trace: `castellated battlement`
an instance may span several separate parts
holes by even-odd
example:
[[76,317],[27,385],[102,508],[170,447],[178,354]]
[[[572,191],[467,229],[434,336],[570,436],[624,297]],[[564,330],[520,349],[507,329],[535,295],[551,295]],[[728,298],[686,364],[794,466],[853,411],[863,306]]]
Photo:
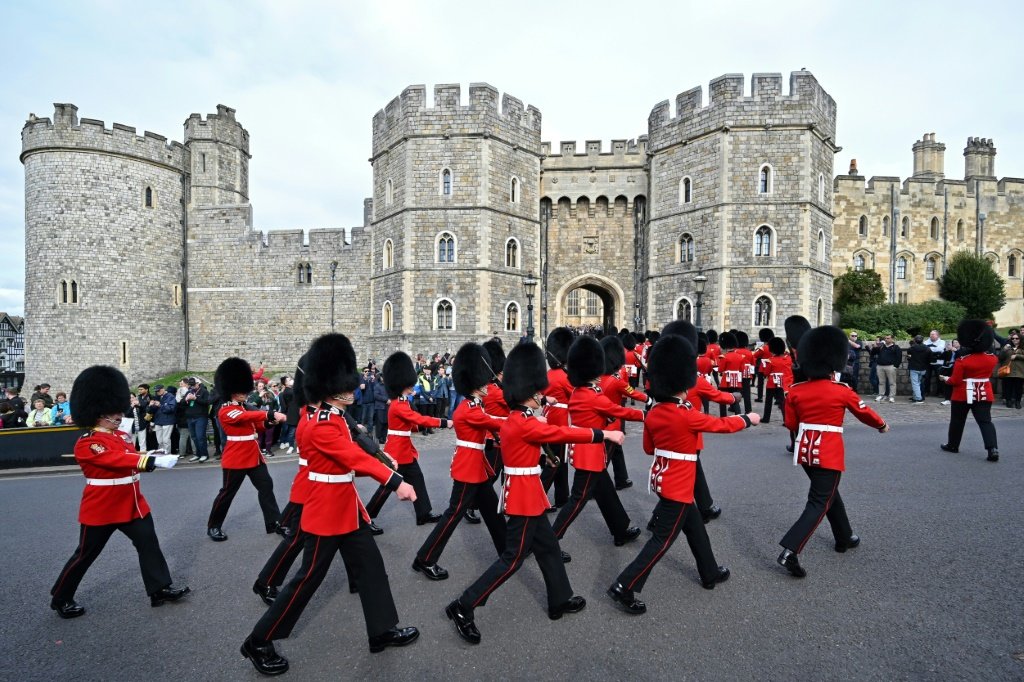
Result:
[[434,86],[432,103],[428,102],[425,85],[410,85],[373,116],[373,149],[375,155],[403,138],[415,135],[436,135],[440,137],[460,135],[488,135],[504,139],[514,145],[538,153],[541,124],[541,113],[535,106],[525,106],[521,100],[508,94],[500,96],[497,88],[485,83],[471,83],[469,87],[468,105],[461,104],[462,90],[459,84],[442,84]]
[[37,151],[86,151],[119,155],[159,164],[181,172],[187,165],[188,152],[180,142],[174,141],[168,142],[165,136],[148,131],[139,136],[134,127],[114,122],[109,130],[101,120],[78,117],[78,107],[68,103],[54,103],[55,110],[53,120],[31,114],[23,127],[21,159]]
[[675,116],[671,115],[669,100],[656,104],[649,115],[650,148],[655,150],[686,141],[722,128],[800,126],[814,126],[824,138],[835,138],[836,103],[809,71],[801,70],[790,74],[789,94],[783,94],[781,73],[756,73],[751,76],[751,94],[745,95],[743,74],[726,74],[711,81],[709,85],[709,102],[704,106],[702,87],[696,87],[681,93],[675,98]]
[[[587,140],[582,147],[578,148],[576,141],[560,141],[552,153],[552,142],[541,142],[541,153],[547,161],[555,157],[574,157],[581,159],[595,157],[613,157],[634,156],[645,157],[647,149],[648,135],[642,135],[634,139],[614,139],[610,140],[610,146],[601,140]],[[607,147],[608,151],[604,151]]]
[[237,121],[235,117],[236,110],[221,104],[217,104],[217,114],[208,114],[205,120],[200,114],[196,113],[191,114],[184,124],[186,143],[194,141],[213,141],[230,144],[249,154],[249,133]]
[[278,253],[282,258],[301,257],[305,248],[311,252],[324,254],[335,253],[342,256],[354,250],[359,250],[370,243],[369,231],[360,226],[348,229],[339,228],[283,229],[266,231],[263,237],[264,248]]

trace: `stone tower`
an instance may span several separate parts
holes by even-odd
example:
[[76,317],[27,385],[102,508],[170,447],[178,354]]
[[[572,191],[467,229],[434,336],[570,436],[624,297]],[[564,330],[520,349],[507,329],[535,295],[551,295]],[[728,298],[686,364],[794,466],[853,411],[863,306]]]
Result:
[[496,334],[506,339],[506,347],[524,334],[528,307],[522,283],[526,274],[538,274],[541,112],[506,94],[499,100],[498,90],[488,84],[471,84],[467,105],[462,105],[459,85],[437,85],[429,106],[424,86],[410,86],[373,117],[373,204],[370,311],[372,357],[397,348],[413,352],[456,350],[464,341],[477,341]]
[[786,316],[801,313],[813,323],[831,323],[832,277],[829,259],[833,220],[831,204],[836,104],[808,71],[791,73],[789,94],[783,95],[781,74],[753,74],[751,96],[745,96],[742,75],[725,75],[710,82],[710,102],[704,106],[700,86],[677,96],[673,118],[668,100],[656,105],[649,116],[650,184],[651,188],[646,309],[646,318],[658,324],[676,318],[679,309],[696,304],[692,277],[701,271],[708,277],[702,317],[703,328],[750,330],[768,326],[780,333]]
[[133,381],[157,376],[184,367],[183,306],[183,172],[188,163],[188,152],[182,145],[150,132],[138,136],[134,128],[116,123],[108,130],[102,121],[78,117],[74,104],[56,104],[53,120],[31,116],[22,129],[22,160],[25,170],[26,310],[26,383],[30,386],[43,380],[67,390],[83,366],[100,362],[118,367]]

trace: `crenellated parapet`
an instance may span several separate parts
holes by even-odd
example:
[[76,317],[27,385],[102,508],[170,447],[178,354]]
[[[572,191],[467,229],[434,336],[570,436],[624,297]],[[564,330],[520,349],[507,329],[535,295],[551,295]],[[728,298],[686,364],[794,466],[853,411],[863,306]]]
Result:
[[446,137],[472,135],[482,135],[500,138],[517,147],[540,154],[541,113],[535,106],[525,106],[520,99],[507,94],[500,96],[497,88],[485,83],[474,83],[469,86],[468,105],[461,104],[462,90],[459,84],[436,85],[433,90],[433,101],[428,103],[425,85],[411,85],[373,116],[373,151],[374,156],[406,137],[423,135]]
[[249,132],[235,119],[236,110],[221,104],[217,104],[217,114],[208,114],[205,119],[198,113],[191,114],[184,124],[186,144],[195,141],[208,141],[226,144],[237,148],[249,156]]
[[165,136],[146,131],[141,135],[137,134],[135,127],[114,123],[110,129],[100,120],[78,117],[78,107],[68,103],[54,103],[55,110],[53,119],[30,115],[22,129],[22,161],[31,154],[46,151],[94,152],[127,157],[160,165],[181,172],[187,165],[188,152],[182,144],[176,141],[168,142]]
[[651,151],[682,143],[718,130],[740,128],[807,127],[815,129],[823,139],[835,141],[836,103],[809,71],[791,72],[789,94],[783,94],[781,73],[754,73],[751,78],[751,94],[746,97],[744,76],[740,74],[727,74],[713,80],[709,86],[709,103],[703,104],[703,88],[696,87],[679,94],[675,101],[675,116],[671,114],[669,100],[662,101],[652,109],[648,121]]

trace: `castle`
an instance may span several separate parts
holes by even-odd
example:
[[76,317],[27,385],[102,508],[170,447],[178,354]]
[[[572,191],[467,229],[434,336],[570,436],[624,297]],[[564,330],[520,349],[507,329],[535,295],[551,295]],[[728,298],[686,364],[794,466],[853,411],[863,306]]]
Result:
[[[820,324],[831,320],[831,283],[868,245],[849,235],[851,210],[879,214],[883,194],[855,175],[833,178],[837,105],[809,71],[791,73],[787,93],[780,74],[753,74],[749,95],[741,75],[726,75],[711,81],[707,103],[699,86],[653,107],[645,135],[603,143],[541,142],[541,111],[486,84],[470,84],[466,105],[459,85],[436,85],[430,102],[424,86],[410,86],[372,118],[373,192],[361,226],[263,232],[253,228],[248,186],[249,135],[226,105],[204,118],[195,113],[185,121],[183,144],[118,124],[78,117],[75,105],[57,103],[53,120],[31,116],[22,131],[26,200],[26,380],[64,386],[88,363],[114,364],[136,381],[183,368],[207,372],[232,353],[273,368],[289,369],[313,337],[332,328],[350,335],[361,358],[381,359],[396,348],[412,352],[453,351],[464,342],[499,335],[510,345],[532,325],[538,338],[559,324],[593,321],[614,327],[656,328],[677,317],[700,318],[703,327],[780,328],[786,316],[799,313]],[[979,191],[1006,206],[1005,224],[1022,225],[1017,181],[996,182],[980,169],[976,182],[961,183],[965,197]],[[934,145],[925,144],[920,155],[927,174],[907,180],[904,214],[918,210],[919,196],[946,186]],[[701,302],[695,295],[694,276],[708,277]],[[523,283],[535,278],[539,285],[529,298]],[[47,349],[62,348],[59,364]]]

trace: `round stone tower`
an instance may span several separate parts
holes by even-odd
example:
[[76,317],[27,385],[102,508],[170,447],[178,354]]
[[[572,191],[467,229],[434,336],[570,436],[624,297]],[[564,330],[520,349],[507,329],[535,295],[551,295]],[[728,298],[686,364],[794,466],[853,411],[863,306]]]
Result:
[[138,136],[134,128],[115,123],[107,130],[102,121],[78,118],[76,105],[56,104],[53,120],[31,116],[23,128],[21,160],[25,168],[26,312],[26,382],[29,386],[46,381],[58,389],[70,389],[75,376],[87,365],[102,363],[120,368],[133,381],[150,379],[183,367],[183,190],[187,153],[182,145],[150,132]]
[[[424,86],[409,86],[373,119],[373,203],[370,319],[372,331],[371,357],[399,347],[413,353],[455,350],[463,343],[497,335],[505,338],[507,347],[525,333],[528,320],[528,304],[523,283],[528,274],[539,275],[540,111],[506,94],[499,100],[498,90],[488,84],[471,84],[467,105],[462,105],[459,85],[437,85],[432,106],[428,106]],[[534,327],[539,328],[539,310],[534,310]]]

